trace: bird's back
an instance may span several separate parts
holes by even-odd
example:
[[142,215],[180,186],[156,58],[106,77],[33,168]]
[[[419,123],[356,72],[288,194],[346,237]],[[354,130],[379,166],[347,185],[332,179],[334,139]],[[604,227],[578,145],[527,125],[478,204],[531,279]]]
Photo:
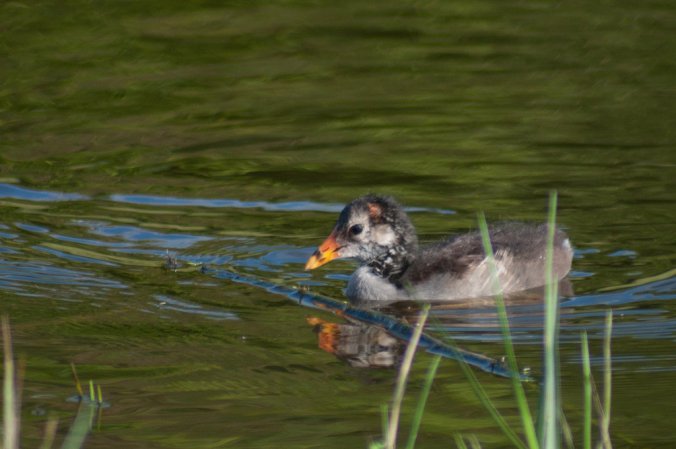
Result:
[[[446,241],[421,249],[414,262],[403,275],[399,283],[415,299],[423,299],[436,300],[468,298],[489,295],[494,293],[491,271],[484,250],[480,233],[477,231],[450,238]],[[545,284],[545,261],[547,234],[547,224],[537,225],[519,223],[504,223],[488,228],[498,270],[502,293],[509,293],[537,287]],[[561,230],[557,228],[555,232],[554,245],[553,272],[555,280],[561,279],[570,271],[573,252],[567,235]]]

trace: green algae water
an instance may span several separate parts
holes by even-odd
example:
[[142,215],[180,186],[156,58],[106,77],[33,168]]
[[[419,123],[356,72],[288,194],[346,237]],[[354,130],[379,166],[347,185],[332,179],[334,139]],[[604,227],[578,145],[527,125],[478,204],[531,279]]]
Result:
[[[612,435],[615,448],[674,446],[676,342],[676,130],[675,5],[665,1],[593,3],[480,0],[471,2],[404,1],[160,2],[10,1],[0,4],[0,311],[11,318],[16,353],[26,361],[23,401],[23,447],[37,447],[48,415],[60,416],[59,442],[77,410],[69,364],[76,363],[80,377],[102,385],[106,403],[85,448],[359,448],[380,435],[380,405],[391,398],[396,369],[369,369],[321,350],[310,320],[343,321],[331,314],[302,307],[268,285],[309,290],[339,300],[354,263],[342,261],[305,273],[304,262],[330,230],[344,203],[369,191],[394,195],[408,207],[423,243],[476,228],[476,213],[484,210],[489,220],[545,221],[549,190],[559,191],[558,219],[575,245],[571,291],[562,299],[561,358],[564,409],[575,434],[581,435],[582,394],[579,332],[590,334],[594,374],[599,377],[605,310],[614,309]],[[419,448],[452,448],[454,433],[475,434],[486,449],[510,446],[475,398],[455,361],[442,360],[417,440]],[[494,310],[482,304],[432,311],[430,329],[436,337],[451,337],[463,347],[496,358],[504,355]],[[519,361],[537,373],[541,365],[542,306],[530,300],[511,307]],[[519,422],[509,382],[479,371],[478,376],[510,422]],[[431,356],[418,355],[403,416],[405,430]],[[236,282],[219,272],[261,280],[261,284]],[[165,268],[167,257],[176,260],[176,267]]]

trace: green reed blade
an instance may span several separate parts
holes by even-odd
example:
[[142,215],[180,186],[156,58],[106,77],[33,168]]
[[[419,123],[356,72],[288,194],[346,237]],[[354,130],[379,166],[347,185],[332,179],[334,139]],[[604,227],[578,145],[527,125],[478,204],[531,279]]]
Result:
[[3,447],[6,449],[18,449],[19,445],[20,413],[17,397],[17,384],[15,374],[15,369],[9,320],[8,316],[3,316],[1,322],[3,342],[4,364],[3,397]]
[[91,403],[87,403],[82,401],[78,409],[78,412],[72,425],[60,449],[81,449],[88,434],[91,429],[95,411],[97,407]]
[[472,449],[481,449],[481,445],[477,437],[473,434],[469,436],[470,446],[471,444]]
[[389,421],[389,413],[388,404],[384,403],[380,405],[381,417],[381,424],[383,439],[381,440],[371,442],[369,446],[370,449],[380,449],[384,448],[385,444],[384,439],[388,433]]
[[414,448],[427,400],[438,368],[441,360],[441,356],[437,355],[433,359],[428,370],[423,386],[415,413],[413,418],[406,448],[410,449]]
[[610,428],[611,406],[612,378],[611,342],[613,321],[612,310],[609,310],[606,315],[605,326],[605,333],[603,349],[604,361],[603,413],[601,429],[601,433],[604,449],[612,449],[609,428]]
[[547,226],[547,237],[545,261],[545,304],[544,343],[544,379],[541,417],[540,421],[542,432],[540,436],[541,447],[545,449],[556,449],[560,447],[561,441],[561,428],[559,422],[561,416],[560,405],[560,382],[558,364],[558,286],[553,274],[553,260],[557,199],[557,192],[551,192],[549,202],[549,212]]
[[591,373],[591,367],[587,331],[581,333],[581,344],[583,371],[583,378],[584,412],[583,449],[592,449],[591,428],[592,430],[592,396]]
[[527,447],[510,426],[499,412],[478,380],[476,376],[469,366],[464,362],[460,360],[459,364],[470,384],[476,396],[498,426],[509,439],[516,448],[521,449],[527,449]]
[[463,437],[462,436],[461,434],[455,434],[454,437],[456,445],[458,449],[468,449]]
[[81,400],[84,398],[84,394],[83,389],[81,383],[77,374],[76,368],[73,362],[71,362],[70,367],[71,365],[71,370],[75,384],[75,386],[78,392],[78,394]]
[[397,379],[387,433],[385,443],[385,447],[389,449],[394,449],[396,446],[396,440],[402,403],[406,387],[406,383],[417,347],[431,306],[427,303],[423,308],[419,316],[418,322],[406,349]]
[[511,377],[513,388],[520,414],[523,428],[529,448],[534,449],[539,448],[534,422],[525,394],[524,390],[518,375],[519,371],[511,337],[510,328],[494,255],[492,247],[485,217],[483,213],[479,213],[479,226],[483,244],[491,272],[499,321],[502,333],[508,365],[512,373],[515,373]]
[[58,418],[55,416],[51,416],[48,420],[45,426],[44,437],[40,449],[51,449],[54,441],[58,426]]

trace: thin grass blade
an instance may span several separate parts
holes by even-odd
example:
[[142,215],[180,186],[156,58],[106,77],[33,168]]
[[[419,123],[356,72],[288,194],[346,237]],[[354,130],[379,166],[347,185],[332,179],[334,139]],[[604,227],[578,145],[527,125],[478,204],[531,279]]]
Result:
[[43,440],[40,449],[51,449],[54,441],[58,426],[58,418],[54,416],[49,418],[45,426],[45,431]]
[[394,449],[396,446],[396,440],[402,403],[405,391],[407,378],[411,368],[415,352],[429,312],[430,307],[428,303],[420,313],[418,321],[411,339],[406,349],[397,380],[389,422],[386,438],[385,447],[389,449]]
[[81,401],[76,417],[60,449],[81,449],[88,434],[91,428],[97,406],[90,402]]
[[[482,241],[489,264],[493,283],[497,309],[508,363],[510,369],[512,373],[519,373],[515,352],[513,346],[507,314],[494,255],[490,239],[487,223],[484,214],[480,213],[478,218]],[[538,438],[536,434],[534,421],[519,376],[513,375],[511,379],[521,418],[523,429],[529,448],[534,449],[539,448]]]
[[441,356],[435,356],[432,361],[428,370],[413,419],[406,448],[410,449],[414,448],[426,404],[431,388],[433,382],[441,360]]
[[612,384],[612,370],[611,347],[612,330],[613,320],[612,312],[610,309],[606,315],[605,326],[606,324],[603,350],[604,356],[604,360],[603,413],[601,429],[601,433],[604,449],[612,449],[610,434],[611,400]]
[[468,380],[476,396],[489,413],[495,422],[516,448],[521,449],[527,449],[527,447],[510,426],[503,417],[492,402],[484,389],[469,366],[460,360],[460,366]]
[[588,337],[586,331],[581,334],[581,346],[583,370],[584,417],[583,428],[583,449],[592,449],[592,439],[591,435],[592,423],[592,392],[591,367],[588,341]]
[[[560,409],[561,414],[560,417],[560,422],[564,445],[562,446],[569,448],[573,448],[575,447],[574,443],[574,439],[572,431],[566,417],[565,413]],[[562,404],[562,401],[559,401],[559,404]]]
[[462,436],[461,434],[455,434],[454,437],[455,442],[458,449],[468,449],[463,437]]
[[10,326],[8,316],[3,316],[1,322],[3,342],[4,364],[3,398],[3,445],[4,449],[18,449],[19,445],[20,413],[19,404],[17,397],[16,367],[14,361]]
[[481,449],[481,445],[477,437],[473,434],[469,436],[470,446],[471,444],[472,449]]
[[544,375],[541,422],[542,432],[540,442],[542,449],[558,449],[561,444],[561,428],[559,424],[561,419],[558,356],[558,286],[553,275],[553,258],[557,200],[557,193],[553,191],[550,195],[545,261],[545,299],[544,348]]
[[378,442],[380,448],[384,447],[385,439],[389,432],[389,409],[387,404],[383,403],[380,407],[381,415],[381,420],[382,434],[385,438],[383,440]]
[[70,367],[71,365],[71,370],[76,388],[78,392],[78,394],[81,399],[84,398],[84,394],[82,386],[79,378],[77,374],[76,368],[73,362],[71,362]]

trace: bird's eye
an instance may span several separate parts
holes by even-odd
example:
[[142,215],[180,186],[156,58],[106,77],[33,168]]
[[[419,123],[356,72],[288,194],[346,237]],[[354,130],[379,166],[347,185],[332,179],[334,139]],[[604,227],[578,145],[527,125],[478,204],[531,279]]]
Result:
[[356,224],[352,226],[349,229],[350,234],[355,235],[359,235],[363,230],[363,226],[360,224]]

